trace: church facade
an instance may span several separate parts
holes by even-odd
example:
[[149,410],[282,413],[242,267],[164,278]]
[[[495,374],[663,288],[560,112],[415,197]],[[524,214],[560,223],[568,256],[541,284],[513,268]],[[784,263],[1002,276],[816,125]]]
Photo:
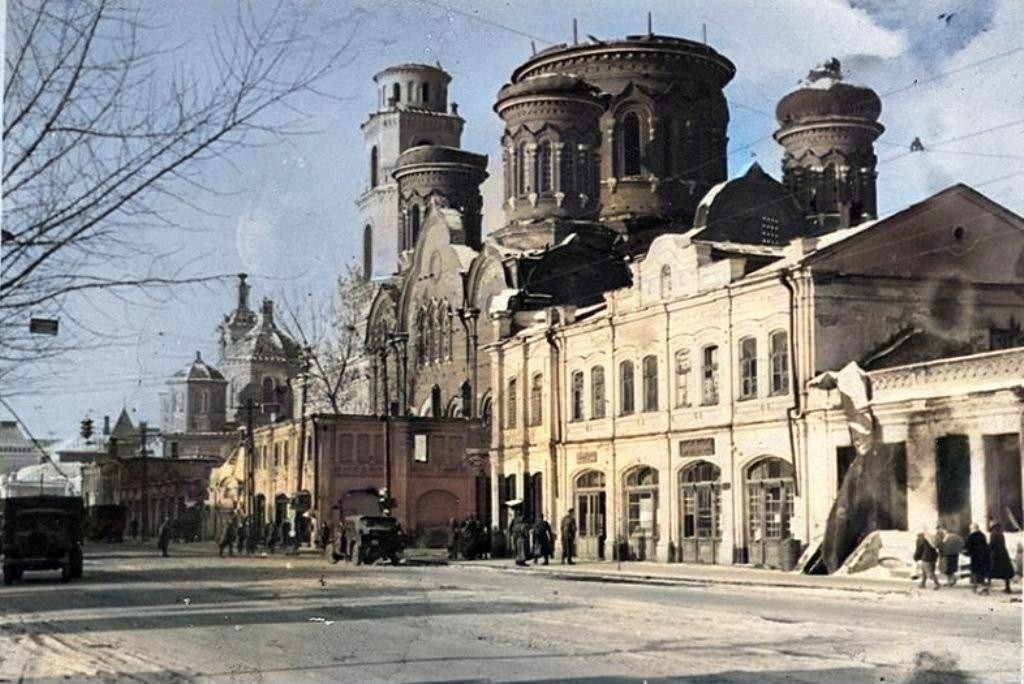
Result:
[[[505,224],[482,237],[479,186],[486,176],[487,158],[459,149],[461,121],[445,99],[427,99],[452,80],[435,66],[403,65],[377,75],[379,108],[366,123],[369,190],[358,200],[364,219],[364,273],[377,284],[364,335],[365,395],[376,414],[462,417],[477,422],[491,440],[475,449],[489,458],[492,520],[505,524],[505,501],[523,499],[527,514],[556,518],[573,509],[584,555],[786,566],[796,550],[820,534],[850,446],[830,395],[821,398],[806,384],[819,373],[859,361],[886,388],[908,383],[952,410],[979,408],[968,422],[947,425],[899,392],[875,396],[885,409],[884,438],[907,455],[893,460],[901,527],[996,514],[1020,517],[1020,404],[1012,387],[1022,373],[1020,347],[1022,218],[960,185],[878,221],[875,141],[882,133],[880,100],[873,90],[845,83],[835,61],[779,101],[776,139],[784,149],[781,182],[756,165],[729,181],[726,163],[728,107],[722,90],[736,72],[732,62],[707,45],[674,37],[643,35],[608,42],[560,45],[534,55],[514,70],[493,108],[505,124],[501,142]],[[930,364],[963,372],[963,388],[994,372],[984,392],[958,404],[953,386],[901,379],[939,376]],[[942,442],[961,456],[935,456],[936,440],[970,434]],[[966,458],[974,475],[943,471]],[[420,130],[428,119],[440,128],[431,136]]]

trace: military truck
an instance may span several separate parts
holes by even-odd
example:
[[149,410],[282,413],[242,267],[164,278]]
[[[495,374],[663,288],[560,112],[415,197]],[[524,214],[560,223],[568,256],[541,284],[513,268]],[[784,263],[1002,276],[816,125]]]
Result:
[[62,583],[81,578],[83,570],[83,550],[84,506],[81,498],[58,496],[31,496],[0,499],[0,559],[2,563],[4,584],[9,585],[22,578],[24,571],[47,570],[60,570]]
[[127,526],[127,508],[121,504],[102,504],[88,507],[87,512],[87,518],[88,538],[93,541],[119,543],[123,541],[124,532]]

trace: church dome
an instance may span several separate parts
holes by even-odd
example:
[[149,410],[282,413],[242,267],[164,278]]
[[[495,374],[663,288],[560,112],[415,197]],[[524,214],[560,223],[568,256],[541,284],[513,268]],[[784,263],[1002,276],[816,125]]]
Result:
[[881,99],[871,88],[844,83],[839,60],[832,59],[816,69],[811,71],[803,87],[783,97],[778,104],[776,110],[777,121],[783,125],[824,118],[839,117],[877,121],[881,112]]
[[426,164],[463,165],[485,169],[487,165],[487,159],[486,155],[477,154],[457,148],[438,145],[422,145],[405,150],[400,154],[396,163],[396,176],[399,175],[399,170],[413,165]]
[[199,351],[197,350],[195,360],[185,368],[175,373],[173,377],[176,379],[193,380],[224,380],[223,374],[214,367],[209,365],[204,362]]
[[600,93],[597,89],[576,76],[553,73],[547,73],[529,77],[521,81],[504,85],[498,93],[498,101],[522,95],[542,95],[546,94],[579,95],[589,97],[595,97]]

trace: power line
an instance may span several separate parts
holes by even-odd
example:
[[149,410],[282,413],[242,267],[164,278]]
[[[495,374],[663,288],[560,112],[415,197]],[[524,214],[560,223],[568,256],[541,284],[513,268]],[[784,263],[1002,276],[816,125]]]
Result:
[[421,3],[467,18],[492,27],[502,29],[519,36],[542,42],[551,45],[556,45],[559,41],[555,41],[545,37],[541,37],[501,23],[481,17],[472,13],[456,9],[449,5],[431,0],[420,0]]

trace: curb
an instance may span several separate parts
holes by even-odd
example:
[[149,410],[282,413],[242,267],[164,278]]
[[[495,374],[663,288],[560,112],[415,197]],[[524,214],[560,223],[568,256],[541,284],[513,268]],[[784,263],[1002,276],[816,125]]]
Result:
[[[723,578],[691,577],[673,577],[636,573],[578,572],[541,571],[536,575],[558,580],[595,583],[701,587],[718,585],[729,586],[838,591],[861,593],[896,595],[910,595],[914,592],[912,588],[903,589],[892,587],[817,585],[792,582],[781,580],[751,581]],[[496,572],[513,573],[521,573],[520,568],[466,563],[460,563],[461,566]]]

